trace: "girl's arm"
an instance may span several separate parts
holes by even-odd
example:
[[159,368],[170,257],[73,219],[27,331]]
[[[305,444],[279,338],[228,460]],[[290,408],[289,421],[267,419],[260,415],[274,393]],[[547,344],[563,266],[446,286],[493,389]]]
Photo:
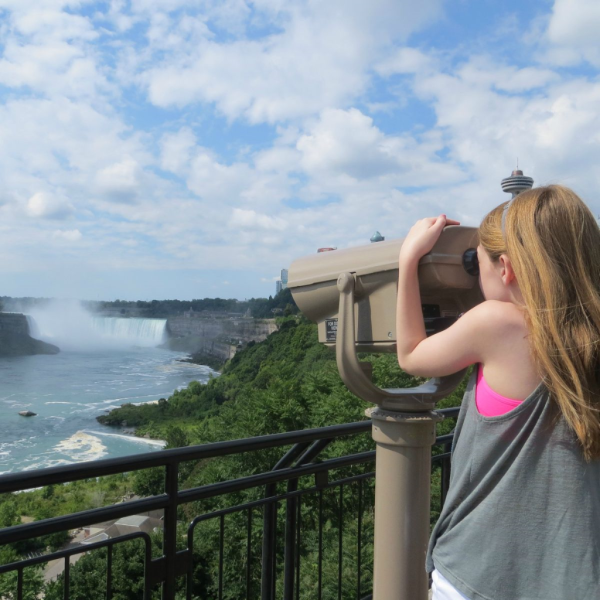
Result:
[[437,377],[451,374],[477,362],[482,362],[486,347],[485,341],[497,326],[502,308],[499,302],[485,302],[467,312],[454,324],[444,331],[427,338],[424,325],[418,279],[418,265],[420,258],[431,250],[446,225],[458,225],[458,221],[448,220],[444,214],[439,217],[420,220],[412,229],[402,245],[399,260],[399,272],[396,326],[398,362],[403,370],[414,375],[428,377]]

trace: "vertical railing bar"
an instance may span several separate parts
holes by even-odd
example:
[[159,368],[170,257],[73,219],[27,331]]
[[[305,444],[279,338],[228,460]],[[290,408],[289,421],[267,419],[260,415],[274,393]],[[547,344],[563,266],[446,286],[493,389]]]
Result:
[[111,600],[112,596],[112,549],[114,548],[110,544],[107,549],[107,567],[106,592],[106,596],[107,600]]
[[[285,536],[284,559],[284,579],[283,600],[293,600],[294,592],[295,559],[296,547],[296,507],[297,499],[293,497],[287,499],[286,504]],[[288,493],[295,492],[298,487],[298,480],[289,480],[287,488]]]
[[358,484],[359,485],[358,498],[358,524],[357,541],[358,539],[357,558],[358,567],[357,576],[357,600],[360,600],[361,596],[361,580],[362,558],[362,512],[363,490],[363,480],[361,479]]
[[152,593],[150,579],[150,571],[152,560],[152,547],[151,542],[149,538],[145,538],[144,542],[145,544],[145,554],[144,577],[144,585],[143,600],[151,600]]
[[322,555],[323,527],[323,491],[321,488],[319,491],[319,519],[318,542],[318,599],[321,600],[322,598]]
[[166,563],[166,575],[163,587],[162,600],[174,600],[175,596],[176,578],[177,529],[177,504],[178,482],[178,471],[179,465],[177,461],[173,460],[166,465],[165,480],[165,490],[168,496],[168,504],[164,511],[164,547],[163,551]]
[[338,515],[338,585],[338,600],[342,599],[342,562],[343,543],[342,539],[343,529],[343,494],[344,486],[342,483],[340,486],[340,493]]
[[70,578],[70,558],[68,555],[65,559],[65,566],[63,576],[64,577],[63,594],[64,600],[69,600],[70,590],[70,584],[69,586]]
[[276,592],[277,582],[277,526],[278,518],[279,502],[274,502],[274,509],[272,517],[273,518],[272,539],[272,584],[271,591],[273,600],[274,598],[275,600],[277,596]]
[[187,536],[188,540],[188,549],[189,555],[186,586],[186,600],[192,600],[193,574],[193,557],[194,539],[194,535],[195,527],[189,524],[188,528],[188,532]]
[[17,591],[17,600],[23,600],[23,568],[19,568],[18,570]]
[[247,510],[247,554],[246,577],[246,599],[249,600],[251,599],[251,544],[252,522],[252,507]]
[[[276,537],[273,533],[274,523],[276,528],[276,511],[274,516],[272,511],[276,510],[272,503],[267,503],[263,510],[263,529],[262,552],[261,585],[261,600],[274,600],[275,588],[274,582],[276,578],[274,562],[274,558],[276,550],[274,544]],[[288,467],[295,461],[298,456],[307,449],[311,442],[303,442],[293,445],[276,464],[273,468],[273,471]],[[275,484],[269,484],[265,486],[265,497],[270,497],[275,495],[277,489]]]
[[300,600],[300,568],[301,540],[301,507],[302,497],[300,496],[297,501],[297,506],[298,510],[297,517],[297,529],[296,540],[297,544],[296,555],[296,600]]
[[219,596],[219,600],[222,600],[223,596],[223,568],[224,546],[224,515],[220,515],[220,520],[219,546],[219,586],[218,590]]
[[[274,600],[273,595],[272,583],[273,575],[273,565],[272,556],[274,552],[273,543],[273,504],[269,502],[263,506],[263,529],[262,552],[261,583],[261,600]],[[265,487],[265,497],[270,497],[276,494],[276,488],[275,484],[270,484]]]

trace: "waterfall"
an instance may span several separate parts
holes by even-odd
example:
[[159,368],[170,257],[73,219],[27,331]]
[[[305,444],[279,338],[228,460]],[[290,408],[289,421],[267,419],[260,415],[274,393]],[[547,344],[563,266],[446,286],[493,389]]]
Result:
[[103,340],[111,340],[137,346],[156,346],[160,344],[164,341],[166,332],[166,319],[129,318],[107,317],[92,317],[92,328]]
[[35,309],[27,317],[32,336],[54,344],[65,350],[87,350],[129,347],[133,346],[154,347],[162,343],[166,337],[166,319],[159,319],[104,317],[92,314],[77,301],[57,301],[41,309]]
[[39,339],[40,335],[39,329],[35,320],[32,316],[28,315],[24,315],[27,321],[29,331],[28,332],[29,336],[30,336],[36,339]]

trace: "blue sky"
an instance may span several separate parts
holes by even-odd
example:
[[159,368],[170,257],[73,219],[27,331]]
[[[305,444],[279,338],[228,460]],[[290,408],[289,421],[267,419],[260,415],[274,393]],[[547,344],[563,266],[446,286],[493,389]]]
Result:
[[600,156],[600,42],[600,4],[594,0],[535,0],[529,1],[445,0],[255,0],[0,0],[0,294],[102,299],[142,299],[267,296],[273,292],[280,269],[321,246],[364,245],[376,229],[389,238],[403,236],[417,218],[444,212],[471,226],[504,198],[498,182],[519,162],[538,184],[557,182],[573,187],[596,213],[600,213],[598,160]]

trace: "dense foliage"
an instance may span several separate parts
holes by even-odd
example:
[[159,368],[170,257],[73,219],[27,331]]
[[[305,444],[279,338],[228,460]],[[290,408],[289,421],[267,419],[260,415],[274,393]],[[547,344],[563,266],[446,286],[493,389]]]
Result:
[[[98,419],[104,424],[136,426],[138,433],[166,439],[170,448],[350,422],[364,419],[365,404],[348,391],[339,377],[333,353],[318,342],[316,327],[300,316],[290,316],[282,320],[280,330],[261,343],[251,344],[237,354],[224,368],[222,374],[203,384],[195,382],[155,405],[124,406]],[[118,479],[104,478],[99,482],[81,482],[0,499],[0,520],[9,525],[25,514],[40,518],[116,501],[115,496],[133,490],[141,496],[163,492],[164,474],[163,469],[147,469]],[[345,584],[342,598],[356,597],[357,513],[357,486],[348,484],[341,493],[336,487],[323,493],[323,598],[337,598],[337,550],[340,537],[343,543],[342,571]],[[270,470],[281,456],[282,449],[249,453],[183,465],[180,472],[180,488],[189,488]],[[224,563],[224,598],[235,599],[246,596],[245,577],[247,517],[246,511],[226,517]],[[197,526],[194,542],[194,597],[217,597],[219,521],[214,519]],[[319,495],[312,493],[302,499],[301,586],[306,598],[316,597]],[[106,559],[100,551],[88,554],[70,569],[74,584],[88,600],[104,598],[105,588],[96,572],[104,572]],[[114,554],[115,573],[119,578],[119,599],[139,598],[139,575],[141,551],[133,548]],[[361,359],[372,363],[374,383],[382,387],[407,387],[416,385],[422,381],[401,371],[394,355],[365,355]],[[372,480],[366,480],[363,491],[363,525],[362,552],[364,593],[369,589],[372,563],[373,491]],[[258,498],[264,490],[250,490],[182,506],[180,514],[183,529],[177,539],[184,539],[183,524],[197,515]],[[373,449],[370,433],[340,439],[329,445],[318,459],[323,459]],[[250,566],[252,583],[251,597],[259,597],[262,508],[253,510],[251,533],[254,556]],[[374,465],[359,465],[330,473],[331,479],[368,472]],[[437,517],[436,499],[439,495],[439,472],[433,471],[432,519]],[[58,598],[63,587],[61,579],[44,590],[48,598]],[[282,540],[285,509],[283,505],[277,514],[278,540]],[[442,405],[458,405],[463,393],[462,386]],[[280,541],[276,562],[279,575],[283,564],[283,549]],[[300,490],[314,486],[314,477],[298,482]],[[160,555],[160,537],[153,536],[154,552]],[[453,423],[446,421],[439,425],[441,433],[448,431]],[[343,509],[341,522],[339,516],[340,502]]]

